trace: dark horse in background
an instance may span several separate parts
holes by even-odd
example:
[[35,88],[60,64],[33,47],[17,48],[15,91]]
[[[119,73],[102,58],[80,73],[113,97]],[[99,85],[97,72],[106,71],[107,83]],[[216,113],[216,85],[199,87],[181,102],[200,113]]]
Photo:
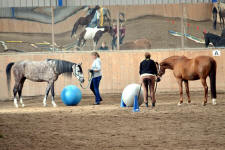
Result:
[[225,30],[223,30],[221,36],[213,34],[208,32],[208,33],[203,32],[205,41],[205,46],[208,47],[210,43],[212,43],[214,47],[225,47],[225,36],[224,38],[225,34]]
[[76,34],[76,32],[79,26],[81,25],[82,26],[86,26],[90,23],[94,16],[96,12],[100,7],[99,6],[95,6],[95,8],[91,9],[90,8],[91,12],[85,17],[81,17],[76,21],[72,30],[71,37],[75,34]]
[[57,80],[59,75],[64,74],[71,76],[72,72],[82,84],[84,81],[83,72],[81,66],[81,64],[77,64],[72,62],[62,60],[52,59],[48,59],[44,61],[30,61],[26,60],[22,61],[9,63],[6,68],[8,90],[10,93],[11,73],[11,68],[12,68],[14,76],[15,82],[13,90],[14,100],[14,106],[18,108],[17,100],[16,96],[18,92],[20,102],[23,108],[25,106],[22,99],[22,91],[25,80],[28,79],[32,81],[39,82],[47,82],[48,84],[45,92],[45,96],[43,101],[43,105],[46,106],[46,102],[48,95],[48,94],[51,89],[52,99],[52,103],[53,107],[57,106],[54,99],[54,84],[56,80]]
[[183,102],[183,82],[185,83],[186,91],[188,99],[188,103],[191,103],[190,95],[189,90],[189,80],[198,80],[200,79],[202,84],[204,88],[205,95],[204,98],[205,98],[203,104],[205,106],[207,102],[208,94],[208,88],[207,84],[206,79],[208,76],[210,78],[211,96],[212,100],[212,104],[215,105],[216,103],[216,74],[217,66],[216,62],[212,57],[206,56],[199,56],[192,59],[190,59],[184,56],[172,56],[167,58],[160,62],[159,67],[159,76],[162,76],[165,72],[166,69],[170,69],[173,70],[173,73],[176,79],[179,86],[180,96],[180,100],[178,104],[180,106]]

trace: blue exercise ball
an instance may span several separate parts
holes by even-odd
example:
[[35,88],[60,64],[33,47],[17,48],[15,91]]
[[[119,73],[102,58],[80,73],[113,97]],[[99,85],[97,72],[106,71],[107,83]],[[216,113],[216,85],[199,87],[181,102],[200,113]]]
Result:
[[67,86],[62,90],[61,95],[61,99],[65,105],[69,106],[73,106],[79,104],[80,100],[81,102],[82,95],[81,90],[79,88],[74,85],[69,85]]

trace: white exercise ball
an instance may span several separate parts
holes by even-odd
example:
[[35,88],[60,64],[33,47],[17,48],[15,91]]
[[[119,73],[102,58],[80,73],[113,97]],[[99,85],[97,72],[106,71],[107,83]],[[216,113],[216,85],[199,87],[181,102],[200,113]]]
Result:
[[[131,107],[133,106],[134,101],[134,97],[137,96],[138,96],[140,88],[140,85],[138,84],[132,83],[134,84],[129,84],[129,85],[125,87],[122,93],[122,99],[126,106]],[[143,103],[143,90],[141,87],[141,89],[138,102],[139,106]]]

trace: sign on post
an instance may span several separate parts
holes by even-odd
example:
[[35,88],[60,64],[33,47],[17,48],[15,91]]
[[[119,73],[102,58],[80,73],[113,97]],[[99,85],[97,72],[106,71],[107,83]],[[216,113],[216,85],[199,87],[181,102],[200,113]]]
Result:
[[220,50],[213,50],[213,56],[220,56],[221,54]]

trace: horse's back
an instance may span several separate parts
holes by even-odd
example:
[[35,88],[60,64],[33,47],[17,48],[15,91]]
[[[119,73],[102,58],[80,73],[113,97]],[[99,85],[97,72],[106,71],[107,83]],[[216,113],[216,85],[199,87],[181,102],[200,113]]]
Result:
[[17,62],[16,63],[14,67],[14,74],[18,74],[18,73],[23,76],[27,78],[28,79],[35,81],[42,81],[46,78],[48,78],[47,76],[51,77],[54,73],[54,70],[51,64],[48,60],[42,61],[33,61],[26,60]]
[[174,60],[175,58],[177,60],[175,65],[174,66],[174,72],[175,76],[182,78],[186,80],[197,80],[203,77],[207,77],[209,73],[210,72],[212,67],[215,67],[216,63],[216,62],[212,57],[208,56],[198,56],[192,59],[190,59],[184,56],[174,56]]

